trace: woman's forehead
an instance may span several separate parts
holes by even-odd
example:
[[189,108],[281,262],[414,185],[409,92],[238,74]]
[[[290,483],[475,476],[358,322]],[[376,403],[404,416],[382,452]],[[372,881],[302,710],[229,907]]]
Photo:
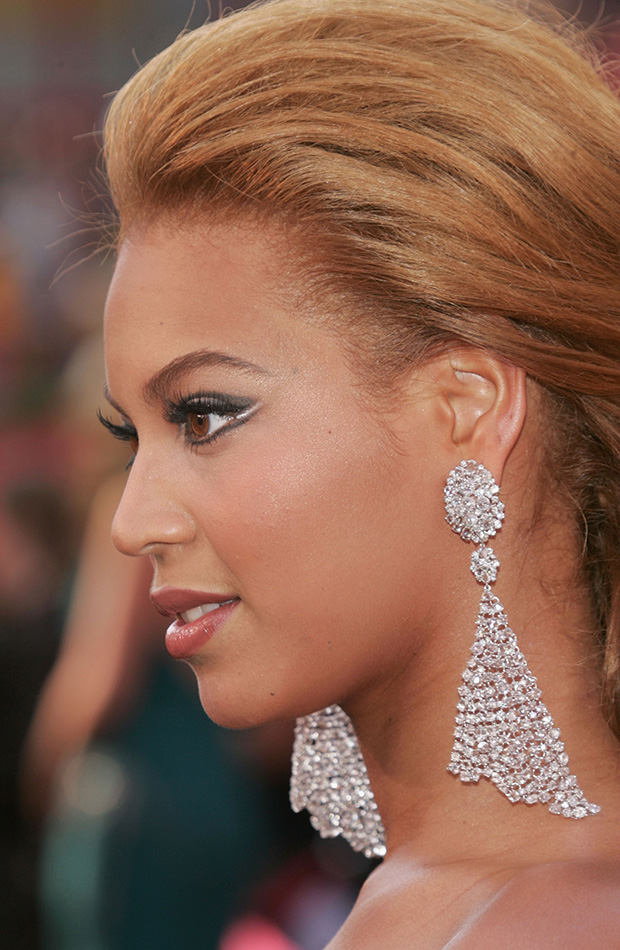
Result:
[[169,231],[160,227],[126,240],[121,248],[105,311],[106,356],[112,396],[114,392],[114,377],[140,374],[145,379],[156,376],[167,366],[184,359],[188,372],[198,367],[235,369],[246,376],[257,372],[274,377],[293,374],[313,364],[344,377],[350,375],[340,344],[326,328],[303,318],[297,300],[297,288],[290,282],[287,266],[280,268],[278,247],[274,245],[272,235],[249,228],[223,226]]

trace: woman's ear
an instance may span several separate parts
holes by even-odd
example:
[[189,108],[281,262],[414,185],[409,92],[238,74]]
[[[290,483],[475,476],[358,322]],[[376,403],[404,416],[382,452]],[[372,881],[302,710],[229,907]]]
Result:
[[452,422],[452,443],[459,448],[459,458],[471,458],[485,465],[499,484],[502,477],[505,463],[523,428],[527,408],[525,371],[483,350],[471,347],[463,347],[444,354],[438,376],[443,396],[450,410]]

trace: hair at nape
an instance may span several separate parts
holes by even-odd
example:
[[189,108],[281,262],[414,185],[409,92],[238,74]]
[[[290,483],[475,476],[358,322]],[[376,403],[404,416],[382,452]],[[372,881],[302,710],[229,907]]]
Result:
[[376,361],[388,374],[454,342],[483,347],[524,369],[539,386],[546,415],[546,473],[574,516],[583,551],[583,576],[590,586],[600,632],[604,701],[609,719],[620,736],[620,449],[620,105],[585,34],[548,7],[487,0],[270,0],[185,34],[136,73],[113,101],[105,125],[105,156],[111,191],[119,216],[119,238],[150,220],[178,214],[262,216],[286,223],[303,238],[303,257],[312,285],[350,301],[345,311],[368,326]]

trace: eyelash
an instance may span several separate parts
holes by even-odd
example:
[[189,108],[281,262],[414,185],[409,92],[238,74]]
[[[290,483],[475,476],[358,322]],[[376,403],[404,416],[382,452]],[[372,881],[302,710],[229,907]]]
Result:
[[115,423],[101,412],[101,410],[97,410],[97,416],[102,424],[112,435],[116,439],[130,444],[134,454],[125,467],[130,468],[134,460],[138,445],[138,441],[137,430],[133,426],[126,422],[121,425]]
[[[235,397],[220,393],[193,393],[187,396],[180,396],[175,399],[166,400],[164,418],[169,422],[182,428],[186,444],[193,449],[198,449],[201,445],[211,444],[221,435],[244,423],[255,406],[251,400]],[[131,444],[135,455],[138,447],[138,434],[136,428],[127,421],[120,425],[113,422],[99,411],[98,416],[101,422],[116,439]],[[210,415],[229,420],[220,425],[215,431],[198,438],[192,428],[192,419],[203,417],[211,428]],[[131,459],[128,467],[133,463]]]

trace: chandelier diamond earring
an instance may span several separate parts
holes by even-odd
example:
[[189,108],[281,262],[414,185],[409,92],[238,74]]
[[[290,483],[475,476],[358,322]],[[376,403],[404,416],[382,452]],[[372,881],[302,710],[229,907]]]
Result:
[[499,488],[490,472],[482,464],[465,460],[450,473],[444,491],[447,523],[464,539],[478,545],[472,555],[470,568],[477,581],[483,586],[475,638],[459,691],[453,749],[448,770],[465,782],[477,782],[482,777],[489,779],[512,802],[545,803],[552,813],[578,819],[598,813],[601,807],[588,802],[569,766],[569,761],[558,729],[542,699],[536,678],[529,670],[499,599],[492,593],[491,586],[497,578],[499,560],[486,542],[501,529],[504,516],[504,504],[499,498]]

